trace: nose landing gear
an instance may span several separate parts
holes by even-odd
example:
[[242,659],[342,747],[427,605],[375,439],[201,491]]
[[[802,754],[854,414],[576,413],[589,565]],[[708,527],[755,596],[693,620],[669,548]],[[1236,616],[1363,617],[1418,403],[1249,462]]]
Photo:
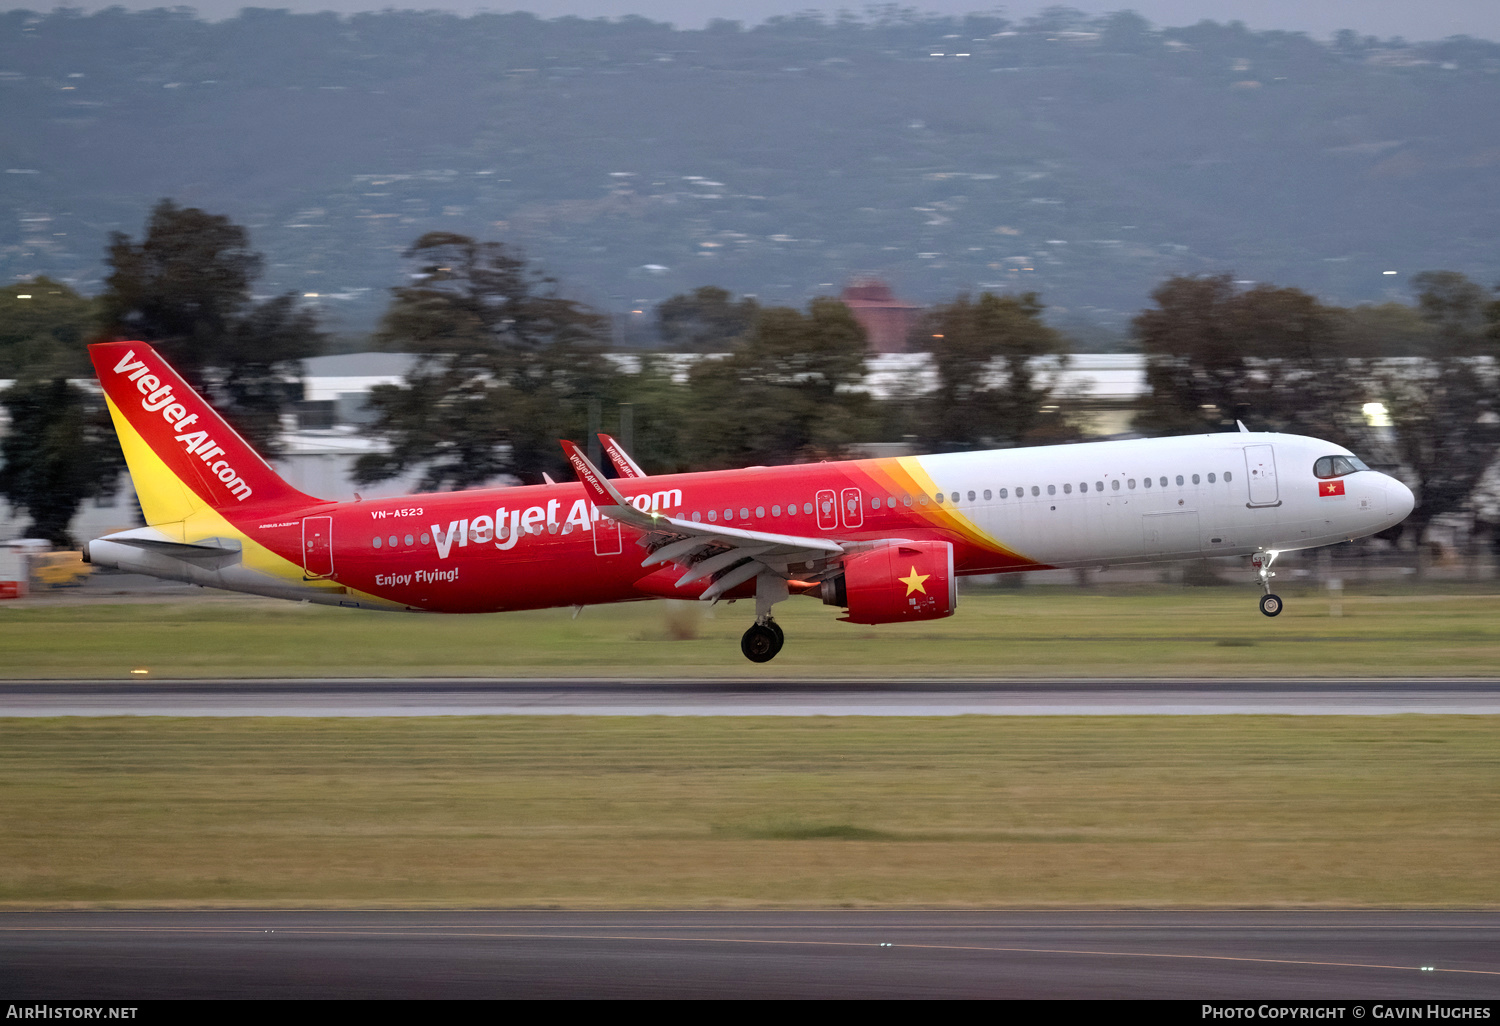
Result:
[[1256,570],[1264,593],[1259,602],[1259,609],[1266,617],[1275,617],[1283,610],[1283,603],[1280,597],[1271,593],[1269,579],[1276,575],[1269,570],[1279,552],[1276,551],[1261,551],[1253,554],[1251,558],[1252,567]]
[[785,640],[783,631],[769,616],[762,621],[756,621],[743,635],[741,643],[742,652],[749,660],[759,663],[767,662],[776,656],[783,646]]

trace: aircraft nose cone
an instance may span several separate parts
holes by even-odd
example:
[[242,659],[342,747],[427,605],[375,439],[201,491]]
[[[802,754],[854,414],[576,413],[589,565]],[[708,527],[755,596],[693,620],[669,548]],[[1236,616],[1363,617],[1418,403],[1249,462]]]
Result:
[[1410,488],[1400,481],[1387,476],[1385,487],[1388,513],[1393,515],[1397,523],[1403,520],[1414,510],[1415,501],[1414,495]]

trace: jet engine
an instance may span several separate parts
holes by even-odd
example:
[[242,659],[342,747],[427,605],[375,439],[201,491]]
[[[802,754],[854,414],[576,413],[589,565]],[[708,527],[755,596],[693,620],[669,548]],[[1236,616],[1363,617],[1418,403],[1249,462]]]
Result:
[[949,542],[894,542],[845,560],[842,574],[822,582],[822,599],[825,604],[845,607],[848,613],[841,620],[862,624],[874,624],[935,619],[953,615],[957,605],[956,578],[953,567],[953,547]]

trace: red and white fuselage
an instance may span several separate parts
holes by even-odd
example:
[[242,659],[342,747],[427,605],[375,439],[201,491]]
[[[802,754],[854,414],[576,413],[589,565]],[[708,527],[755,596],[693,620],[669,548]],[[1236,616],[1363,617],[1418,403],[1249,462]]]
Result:
[[[87,556],[95,563],[221,588],[366,608],[483,612],[608,603],[654,597],[738,597],[770,591],[768,605],[789,593],[844,594],[825,586],[860,559],[871,575],[875,551],[903,545],[951,563],[950,576],[1265,553],[1314,547],[1374,534],[1400,523],[1413,508],[1412,492],[1392,477],[1366,469],[1343,447],[1304,436],[1240,432],[655,476],[624,476],[605,483],[571,446],[580,481],[538,486],[490,488],[341,503],[317,500],[288,487],[148,345],[125,342],[90,347],[150,527],[92,541]],[[924,578],[912,557],[889,554],[894,569]],[[1331,455],[1346,457],[1336,478],[1314,476]],[[693,576],[711,558],[723,565]]]

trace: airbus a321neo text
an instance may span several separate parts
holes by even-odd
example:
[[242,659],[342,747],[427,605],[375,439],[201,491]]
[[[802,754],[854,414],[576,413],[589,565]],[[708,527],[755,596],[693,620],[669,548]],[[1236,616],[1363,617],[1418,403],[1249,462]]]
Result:
[[1400,523],[1414,507],[1412,491],[1337,445],[1309,437],[1250,431],[647,477],[608,436],[600,436],[619,476],[608,480],[574,443],[562,442],[578,481],[339,502],[316,499],[289,486],[148,344],[116,341],[90,349],[148,526],[90,541],[85,557],[94,564],[217,588],[358,608],[468,613],[589,605],[652,598],[755,600],[755,618],[741,639],[744,655],[759,663],[775,657],[785,639],[772,614],[775,604],[799,594],[842,609],[849,623],[878,624],[945,618],[956,611],[958,576],[1234,555],[1251,556],[1263,590],[1260,611],[1274,617],[1283,606],[1269,586],[1276,554],[1372,535]]

